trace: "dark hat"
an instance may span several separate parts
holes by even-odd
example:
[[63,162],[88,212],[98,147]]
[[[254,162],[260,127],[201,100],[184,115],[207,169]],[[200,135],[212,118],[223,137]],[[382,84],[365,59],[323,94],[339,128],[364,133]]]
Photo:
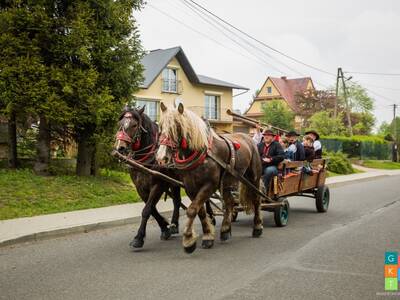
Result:
[[275,136],[275,135],[272,130],[268,129],[265,129],[262,134],[263,135],[268,135]]
[[286,136],[299,136],[301,135],[294,131],[290,131],[286,133]]
[[305,134],[312,134],[316,136],[316,140],[319,140],[320,137],[318,133],[314,130],[310,130],[310,131],[305,132]]

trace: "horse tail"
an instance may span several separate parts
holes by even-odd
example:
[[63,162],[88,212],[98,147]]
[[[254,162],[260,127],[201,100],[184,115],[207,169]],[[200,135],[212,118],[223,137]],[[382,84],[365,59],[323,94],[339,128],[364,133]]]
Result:
[[[244,175],[256,188],[259,188],[261,174],[262,168],[256,145],[250,139],[251,159],[249,165]],[[253,213],[255,209],[255,204],[260,201],[260,196],[245,184],[239,182],[239,200],[246,213],[249,214]]]

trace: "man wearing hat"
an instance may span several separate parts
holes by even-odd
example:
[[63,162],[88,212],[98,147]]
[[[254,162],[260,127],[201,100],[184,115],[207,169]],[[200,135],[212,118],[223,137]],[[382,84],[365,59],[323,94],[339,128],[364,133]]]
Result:
[[305,152],[303,144],[298,140],[298,138],[299,134],[294,131],[288,131],[290,132],[286,133],[286,137],[288,140],[290,145],[291,145],[295,146],[294,153],[294,161],[304,161],[305,159]]
[[261,159],[263,170],[263,177],[264,185],[267,192],[268,190],[270,181],[272,177],[278,175],[278,169],[277,167],[280,162],[284,160],[284,152],[282,147],[279,142],[274,139],[275,135],[270,129],[265,129],[262,133],[262,137],[260,141],[257,146],[259,154]]
[[311,131],[307,131],[305,134],[309,135],[313,138],[314,142],[313,145],[315,153],[315,159],[321,159],[322,157],[322,145],[320,141],[319,140],[320,136],[319,135],[315,130],[309,130]]

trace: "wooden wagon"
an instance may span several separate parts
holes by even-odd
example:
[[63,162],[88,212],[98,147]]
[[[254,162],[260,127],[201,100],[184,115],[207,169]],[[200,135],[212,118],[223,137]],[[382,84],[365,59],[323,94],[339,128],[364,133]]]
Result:
[[[289,214],[289,203],[287,198],[293,196],[300,196],[314,198],[317,212],[327,212],[330,198],[329,188],[325,184],[326,176],[327,172],[326,168],[327,164],[325,159],[318,159],[309,164],[312,170],[308,175],[304,172],[303,168],[306,163],[298,161],[294,162],[284,162],[279,165],[279,175],[272,178],[268,193],[265,190],[261,181],[259,193],[262,200],[261,209],[265,211],[269,211],[274,213],[274,218],[275,224],[279,227],[287,226]],[[214,214],[220,216],[224,209],[214,202],[213,199],[221,200],[219,194],[214,194],[211,203],[214,208]],[[237,200],[233,216],[233,221],[236,221],[238,214],[244,210],[239,202],[238,197],[235,197]],[[238,196],[238,192],[234,192],[234,195]]]

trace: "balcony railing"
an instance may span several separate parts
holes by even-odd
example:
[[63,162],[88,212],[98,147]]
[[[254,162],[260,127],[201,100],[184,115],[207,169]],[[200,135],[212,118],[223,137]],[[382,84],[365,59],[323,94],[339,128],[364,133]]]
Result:
[[162,87],[162,92],[173,93],[182,94],[183,90],[181,81],[180,80],[168,79],[161,79]]
[[190,106],[186,108],[192,111],[198,115],[212,123],[215,122],[232,122],[232,117],[227,114],[226,113],[226,112],[228,108],[219,108],[216,110],[211,110],[211,108],[207,108],[204,106]]

